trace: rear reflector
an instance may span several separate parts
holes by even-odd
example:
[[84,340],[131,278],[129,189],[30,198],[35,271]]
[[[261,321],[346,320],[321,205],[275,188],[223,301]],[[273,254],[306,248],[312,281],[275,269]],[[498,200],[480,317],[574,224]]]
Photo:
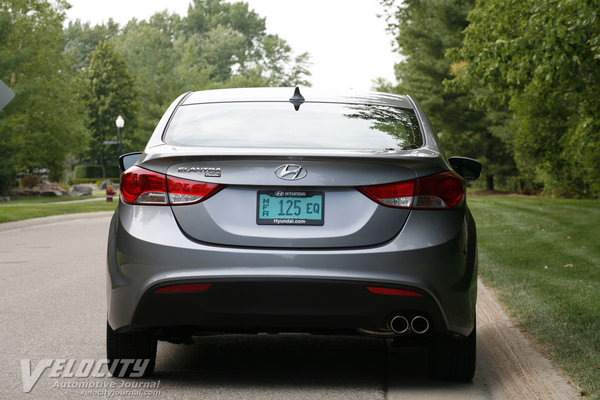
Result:
[[450,209],[455,208],[461,205],[464,198],[465,188],[464,180],[454,172],[447,171],[438,174],[406,181],[381,185],[365,186],[357,188],[361,192],[376,202],[386,207],[401,208],[436,209]]
[[164,175],[150,171],[140,167],[134,166],[123,173],[121,180],[121,196],[123,201],[128,204],[153,205],[184,205],[196,203],[205,200],[220,190],[225,186],[203,182],[187,180]]
[[211,284],[183,284],[167,286],[156,289],[153,293],[180,293],[199,292],[204,291],[211,287]]
[[370,292],[375,294],[388,295],[396,296],[413,297],[424,297],[423,294],[413,291],[400,289],[381,287],[366,286],[366,289]]

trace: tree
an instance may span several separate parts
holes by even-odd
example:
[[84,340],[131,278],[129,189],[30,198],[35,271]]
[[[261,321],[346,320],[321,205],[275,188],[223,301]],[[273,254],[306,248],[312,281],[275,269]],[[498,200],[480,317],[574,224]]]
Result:
[[227,3],[222,0],[193,0],[188,9],[188,15],[182,20],[183,30],[186,36],[197,35],[202,41],[208,33],[219,26],[237,31],[245,38],[245,43],[242,47],[241,57],[237,60],[243,70],[247,58],[252,59],[257,45],[261,43],[266,31],[265,18],[261,18],[257,13],[249,9],[248,4],[243,2]]
[[468,24],[466,17],[474,5],[474,0],[405,0],[398,6],[394,0],[382,0],[387,15],[388,29],[395,37],[397,51],[403,56],[403,60],[394,67],[399,84],[395,88],[381,81],[378,89],[403,94],[410,94],[418,100],[427,114],[443,146],[450,155],[464,155],[479,158],[485,165],[484,173],[487,189],[494,190],[496,177],[504,178],[513,171],[514,165],[511,155],[501,138],[495,135],[491,122],[484,112],[470,108],[472,95],[469,90],[447,87],[444,82],[453,77],[453,60],[445,55],[448,49],[459,46],[462,40],[462,32]]
[[276,35],[265,34],[264,18],[260,17],[244,3],[226,3],[221,0],[195,0],[190,6],[188,15],[182,17],[165,11],[157,13],[147,20],[131,20],[121,29],[111,21],[106,25],[91,26],[77,21],[68,27],[64,53],[72,58],[76,70],[81,70],[89,64],[89,58],[83,59],[98,43],[104,40],[114,43],[116,52],[120,54],[127,63],[127,70],[136,77],[139,102],[137,117],[138,124],[134,126],[127,122],[127,146],[131,149],[141,149],[169,104],[180,94],[186,91],[249,86],[309,85],[309,57],[307,53],[295,56],[287,43]]
[[101,164],[103,169],[103,177],[106,177],[108,161],[113,159],[116,163],[117,154],[116,147],[104,144],[105,140],[118,140],[115,122],[119,115],[124,117],[129,131],[135,129],[138,106],[138,93],[134,76],[128,72],[126,62],[116,51],[113,42],[100,42],[89,58],[89,66],[84,72],[86,90],[83,97],[88,120],[88,127],[91,134],[89,149],[89,156]]
[[291,47],[286,42],[277,35],[268,34],[263,39],[261,51],[261,59],[257,62],[264,71],[267,71],[269,86],[295,86],[299,85],[306,86],[310,86],[310,82],[307,79],[311,74],[308,67],[310,63],[310,57],[308,53],[303,53],[292,59]]
[[[244,81],[256,83],[259,74],[262,78],[262,86],[305,84],[309,87],[308,76],[309,57],[307,52],[293,58],[290,46],[282,39],[275,35],[266,34],[265,18],[261,18],[257,13],[249,9],[248,4],[243,2],[227,3],[221,0],[193,0],[189,8],[187,16],[182,19],[182,30],[186,39],[195,41],[197,50],[195,64],[202,66],[204,73],[208,72],[211,79],[222,82],[227,86]],[[187,51],[192,48],[188,42]],[[235,78],[232,82],[227,82],[230,78]]]
[[110,18],[106,24],[97,25],[93,27],[89,23],[83,23],[77,19],[75,22],[70,22],[65,30],[65,41],[63,51],[64,55],[70,59],[74,70],[80,70],[86,68],[89,64],[89,60],[87,56],[93,51],[100,42],[108,40],[117,36],[119,31],[119,25]]
[[212,72],[210,78],[217,81],[224,82],[233,75],[233,68],[237,64],[241,71],[246,71],[246,66],[241,64],[246,57],[245,50],[246,37],[241,33],[232,28],[221,25],[217,26],[205,33],[203,40],[200,41],[199,48],[199,55],[200,65],[211,68]]
[[137,89],[139,93],[139,105],[137,117],[138,127],[128,126],[128,136],[130,140],[131,150],[142,149],[164,112],[175,98],[186,90],[183,79],[176,71],[182,60],[175,47],[174,37],[181,19],[175,14],[170,16],[166,11],[152,16],[148,22],[132,20],[125,27],[119,36],[113,40],[117,52],[124,55],[128,70],[135,75],[138,84]]
[[0,2],[0,78],[9,85],[17,96],[0,114],[0,133],[3,143],[0,149],[0,190],[5,190],[11,183],[16,171],[31,171],[37,168],[49,168],[51,180],[58,180],[63,176],[66,156],[79,150],[83,142],[83,121],[81,117],[81,103],[71,95],[75,77],[61,52],[64,39],[62,28],[67,2],[60,0],[52,2],[41,0],[14,0]]
[[551,2],[506,0],[479,1],[469,16],[470,24],[466,30],[464,41],[456,56],[463,62],[455,81],[463,87],[480,87],[474,100],[490,110],[509,109],[514,115],[510,124],[515,133],[512,143],[517,163],[522,174],[527,175],[544,184],[546,189],[554,193],[588,197],[600,197],[600,121],[597,114],[600,107],[600,13],[597,1],[556,0]]
[[[2,143],[0,147],[0,194],[5,194],[14,179],[15,173],[16,157],[18,144],[11,125],[6,123],[7,111],[0,111],[0,132]],[[0,13],[0,76],[3,82],[10,82],[6,79],[10,76],[10,71],[13,69],[14,57],[8,46],[2,44],[8,43],[12,33],[13,25],[12,19],[9,13],[4,10]]]

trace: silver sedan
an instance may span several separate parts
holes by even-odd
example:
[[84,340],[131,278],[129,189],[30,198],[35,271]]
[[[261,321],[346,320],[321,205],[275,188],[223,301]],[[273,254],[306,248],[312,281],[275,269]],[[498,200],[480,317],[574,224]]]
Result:
[[433,377],[450,380],[471,380],[475,367],[475,317],[477,258],[475,225],[466,203],[465,181],[477,179],[482,164],[464,157],[445,157],[422,109],[411,97],[379,93],[327,93],[309,89],[264,88],[260,89],[231,89],[185,93],[173,102],[157,126],[143,153],[122,156],[121,200],[111,223],[108,245],[108,289],[107,358],[113,363],[112,374],[123,376],[146,376],[153,373],[157,339],[183,343],[193,336],[224,333],[299,332],[368,335],[410,343],[426,342],[431,346],[429,366]]

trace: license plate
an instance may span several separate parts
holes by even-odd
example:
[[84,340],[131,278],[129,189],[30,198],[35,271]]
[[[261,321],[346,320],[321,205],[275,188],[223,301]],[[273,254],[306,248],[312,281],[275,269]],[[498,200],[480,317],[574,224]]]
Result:
[[257,198],[257,224],[264,225],[324,225],[324,193],[311,191],[293,191],[277,190],[275,191],[258,191]]

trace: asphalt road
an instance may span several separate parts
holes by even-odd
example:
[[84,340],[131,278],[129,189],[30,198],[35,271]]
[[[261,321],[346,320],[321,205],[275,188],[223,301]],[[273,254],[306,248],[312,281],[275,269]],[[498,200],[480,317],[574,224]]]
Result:
[[[56,399],[88,397],[202,399],[436,399],[577,399],[577,391],[524,339],[483,286],[480,291],[478,311],[478,370],[473,383],[461,384],[431,381],[427,376],[426,348],[395,348],[378,339],[354,337],[326,337],[294,334],[245,336],[239,335],[200,338],[192,345],[177,345],[159,342],[155,377],[141,380],[127,380],[109,377],[69,377],[69,373],[81,371],[85,375],[85,365],[96,366],[105,356],[105,247],[110,213],[97,213],[66,217],[57,217],[0,225],[0,399]],[[27,394],[24,386],[33,386]]]

